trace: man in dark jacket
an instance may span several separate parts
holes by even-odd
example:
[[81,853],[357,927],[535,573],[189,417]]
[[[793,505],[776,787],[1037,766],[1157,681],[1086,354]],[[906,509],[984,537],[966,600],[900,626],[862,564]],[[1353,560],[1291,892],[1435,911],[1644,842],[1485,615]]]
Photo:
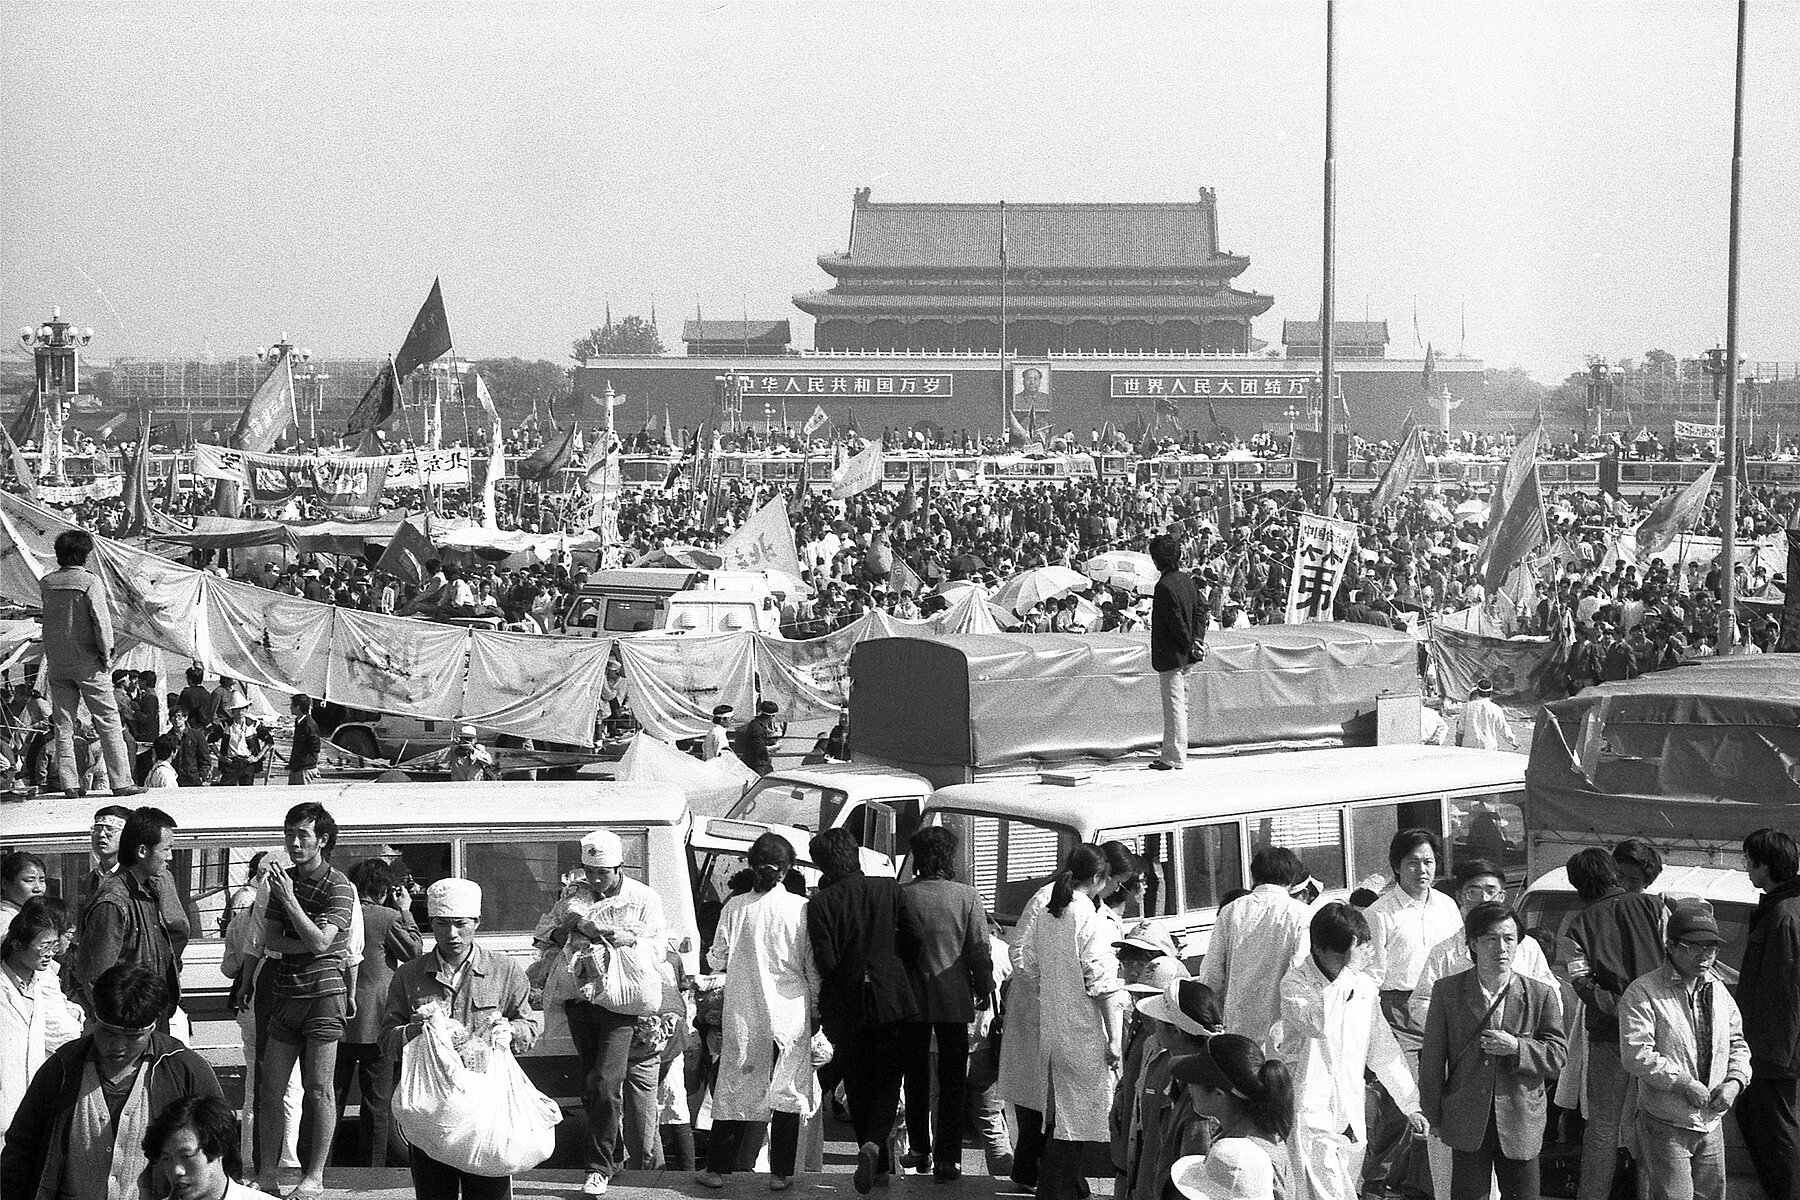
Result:
[[183,955],[192,930],[167,868],[173,854],[175,820],[160,809],[143,806],[129,813],[119,837],[118,868],[103,878],[81,914],[77,956],[72,973],[78,996],[91,1014],[99,1003],[93,991],[99,980],[115,963],[149,968],[161,979],[169,1008],[157,1018],[165,1024],[180,996],[180,972]]
[[1151,540],[1148,551],[1161,574],[1153,593],[1151,620],[1151,666],[1158,674],[1163,715],[1164,733],[1161,756],[1150,764],[1151,769],[1168,770],[1185,768],[1188,739],[1188,675],[1193,665],[1203,659],[1206,614],[1191,576],[1180,570],[1181,542],[1175,537],[1163,534]]
[[896,879],[865,877],[860,869],[859,846],[850,831],[835,827],[811,838],[810,854],[823,875],[820,888],[807,905],[807,926],[820,981],[819,1009],[821,1024],[842,1069],[852,1124],[859,1147],[854,1186],[863,1195],[871,1190],[875,1175],[891,1172],[888,1145],[898,1108],[903,1058],[903,1024],[916,1014],[916,1002],[899,947],[902,892]]
[[[36,1200],[38,1196],[136,1194],[150,1173],[140,1136],[153,1118],[174,1102],[189,1096],[224,1097],[218,1080],[206,1062],[175,1039],[155,1030],[173,1002],[158,972],[122,962],[104,972],[92,988],[98,1024],[94,1032],[69,1043],[51,1055],[31,1080],[0,1150],[0,1200]],[[84,1085],[91,1072],[99,1086],[91,1090]]]
[[1744,842],[1745,864],[1751,883],[1765,893],[1749,922],[1737,993],[1744,1033],[1752,1058],[1752,1081],[1737,1100],[1736,1115],[1747,1149],[1766,1196],[1773,1200],[1800,1199],[1800,990],[1800,848],[1788,833],[1766,828],[1752,833]]

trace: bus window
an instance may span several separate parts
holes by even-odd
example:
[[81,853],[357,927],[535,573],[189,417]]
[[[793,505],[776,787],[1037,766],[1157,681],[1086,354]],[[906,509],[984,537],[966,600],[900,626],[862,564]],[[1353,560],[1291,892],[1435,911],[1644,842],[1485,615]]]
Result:
[[[1405,829],[1425,828],[1441,835],[1443,824],[1441,798],[1432,798],[1406,802],[1369,804],[1352,809],[1350,815],[1354,846],[1352,876],[1357,885],[1363,885],[1374,876],[1391,880],[1392,870],[1388,860],[1389,847],[1394,835]],[[1436,867],[1440,875],[1447,873],[1449,864],[1440,860]]]
[[[482,928],[489,933],[530,932],[560,897],[563,875],[580,871],[580,842],[565,839],[556,841],[505,842],[466,842],[464,848],[464,875],[482,887]],[[626,854],[628,864],[634,855],[628,840]],[[644,855],[640,844],[635,854],[640,865]]]
[[[1298,855],[1306,869],[1327,890],[1345,887],[1343,828],[1339,812],[1336,808],[1275,814],[1255,821],[1251,831],[1253,847],[1274,846],[1286,847]],[[1385,839],[1382,844],[1385,855]]]
[[1070,830],[984,815],[953,812],[938,812],[938,821],[958,834],[959,842],[958,878],[976,888],[994,919],[1009,925],[1015,922],[1026,903],[1057,871],[1076,841]]
[[1240,828],[1236,822],[1187,827],[1181,831],[1182,857],[1182,910],[1188,912],[1217,908],[1227,894],[1244,886]]
[[423,930],[430,928],[424,892],[434,882],[452,875],[452,847],[448,841],[425,843],[340,843],[333,856],[333,866],[346,873],[355,862],[363,858],[379,857],[388,861],[396,877],[412,894],[411,911],[417,925]]
[[1172,830],[1117,838],[1126,846],[1143,857],[1149,864],[1138,899],[1127,905],[1124,915],[1128,919],[1174,915],[1180,912],[1175,888],[1176,864],[1175,834]]
[[1527,866],[1521,805],[1524,797],[1522,790],[1494,794],[1452,797],[1450,801],[1452,865],[1472,859],[1484,859],[1502,867],[1509,882],[1523,881]]

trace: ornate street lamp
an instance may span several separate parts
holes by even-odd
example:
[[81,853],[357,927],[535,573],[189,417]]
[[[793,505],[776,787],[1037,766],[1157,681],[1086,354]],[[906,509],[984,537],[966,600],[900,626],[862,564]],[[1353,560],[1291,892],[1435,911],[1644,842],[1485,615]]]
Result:
[[53,307],[51,320],[37,327],[23,327],[19,334],[20,345],[33,351],[41,427],[42,475],[46,480],[60,480],[63,474],[64,453],[63,434],[70,403],[79,388],[79,351],[90,344],[94,336],[93,328],[78,328],[61,318],[59,307]]

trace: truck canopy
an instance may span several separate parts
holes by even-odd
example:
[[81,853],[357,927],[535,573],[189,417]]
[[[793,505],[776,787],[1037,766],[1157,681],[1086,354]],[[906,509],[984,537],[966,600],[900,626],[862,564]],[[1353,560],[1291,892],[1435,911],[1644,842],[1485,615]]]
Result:
[[1740,842],[1748,833],[1767,826],[1791,827],[1800,807],[1800,661],[1786,655],[1717,658],[1634,680],[1591,688],[1577,696],[1545,706],[1537,720],[1527,772],[1526,828],[1589,835],[1610,842],[1636,834],[1664,844]]
[[[851,653],[850,734],[854,756],[909,767],[937,780],[986,768],[1025,768],[1033,764],[1115,759],[1161,745],[1161,703],[1147,634],[1023,635],[955,634],[927,640],[894,638],[860,641]],[[1310,743],[1373,745],[1377,695],[1418,693],[1418,644],[1406,633],[1360,624],[1314,623],[1209,633],[1207,658],[1190,675],[1190,745],[1209,748]]]

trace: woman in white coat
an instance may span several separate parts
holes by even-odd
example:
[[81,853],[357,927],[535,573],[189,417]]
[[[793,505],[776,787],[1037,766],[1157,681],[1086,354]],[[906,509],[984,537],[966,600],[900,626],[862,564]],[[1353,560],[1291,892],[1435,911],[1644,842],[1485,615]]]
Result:
[[794,1173],[800,1125],[818,1109],[819,1093],[812,1057],[812,1014],[819,988],[805,918],[806,901],[781,885],[794,864],[794,849],[786,839],[771,831],[755,840],[747,857],[755,876],[752,892],[732,898],[725,907],[708,957],[712,968],[726,973],[722,1017],[722,1047],[713,1104],[707,1168],[694,1176],[701,1185],[719,1189],[733,1169],[750,1124],[770,1125],[771,1190],[786,1190]]
[[12,919],[4,939],[0,939],[0,1147],[30,1081],[49,1054],[82,1034],[83,1013],[65,998],[54,958],[61,944],[61,930],[41,900],[28,901]]
[[[1025,1187],[1037,1187],[1044,1145],[1043,1116],[1048,1099],[1041,1049],[1039,983],[1033,944],[1034,930],[1050,898],[1054,882],[1041,887],[1023,908],[1013,930],[1009,955],[1012,974],[1005,995],[1003,1028],[995,1089],[999,1099],[1014,1105],[1018,1131],[1011,1180]],[[1077,846],[1063,866],[1068,870],[1076,852],[1098,850],[1107,858],[1108,890],[1127,879],[1132,870],[1131,853],[1123,843],[1111,841],[1099,846]],[[1109,936],[1108,945],[1123,936],[1116,931]],[[1104,909],[1101,916],[1115,919],[1111,909]]]
[[1046,1080],[1045,1122],[1048,1139],[1039,1168],[1038,1200],[1073,1200],[1081,1194],[1084,1143],[1109,1143],[1110,1111],[1122,1061],[1125,997],[1114,948],[1115,925],[1099,912],[1099,901],[1112,881],[1106,854],[1098,846],[1077,846],[1052,885],[1051,894],[1033,928],[1030,952],[1038,981],[1040,1055]]

